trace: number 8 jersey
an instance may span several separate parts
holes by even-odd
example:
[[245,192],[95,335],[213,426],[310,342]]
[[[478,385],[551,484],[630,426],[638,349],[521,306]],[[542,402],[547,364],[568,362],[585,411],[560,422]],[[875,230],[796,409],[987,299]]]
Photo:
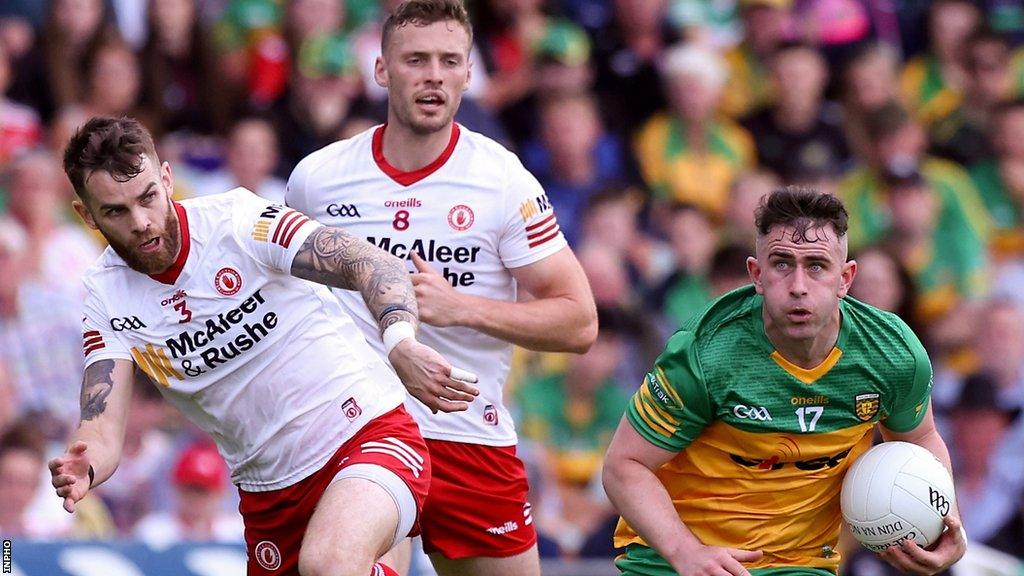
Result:
[[290,276],[291,262],[307,237],[321,225],[294,210],[274,205],[241,188],[226,193],[175,203],[182,243],[178,258],[169,270],[153,277],[133,270],[109,247],[83,277],[87,291],[83,344],[87,365],[106,359],[134,360],[168,401],[213,437],[231,470],[233,482],[246,491],[270,491],[294,484],[319,469],[341,445],[371,419],[400,405],[406,392],[392,371],[373,351],[327,287]]
[[[525,266],[547,257],[567,246],[543,189],[516,156],[492,140],[454,124],[450,142],[438,160],[415,172],[402,172],[386,162],[382,151],[383,125],[314,152],[299,163],[290,178],[285,203],[327,224],[339,226],[406,261],[415,253],[449,281],[460,292],[495,300],[516,301],[517,285],[509,269]],[[407,398],[406,407],[419,423],[424,438],[492,446],[511,446],[517,442],[511,418],[502,401],[502,388],[508,375],[512,344],[464,326],[438,327],[421,324],[417,339],[441,353],[453,365],[477,374],[480,393],[465,412],[432,414],[421,402]],[[383,349],[374,320],[356,291],[334,291],[371,344],[383,355]],[[416,271],[411,261],[406,263],[410,271]]]

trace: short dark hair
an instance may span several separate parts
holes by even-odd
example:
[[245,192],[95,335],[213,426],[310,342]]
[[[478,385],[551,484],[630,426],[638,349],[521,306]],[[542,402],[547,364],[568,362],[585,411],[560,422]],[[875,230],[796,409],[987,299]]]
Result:
[[896,134],[907,125],[913,124],[914,120],[904,106],[895,101],[890,101],[879,108],[868,113],[864,118],[865,130],[872,143],[877,143],[881,140]]
[[454,21],[463,26],[467,32],[471,45],[473,38],[472,27],[469,16],[461,0],[407,0],[398,6],[395,10],[386,20],[383,27],[381,42],[382,54],[385,50],[392,34],[396,29],[410,24],[417,26],[426,26],[437,22]]
[[75,132],[64,151],[63,167],[77,194],[82,199],[86,198],[85,181],[95,171],[99,170],[109,173],[117,182],[126,182],[139,175],[143,169],[143,154],[148,155],[153,163],[158,161],[152,136],[140,122],[132,118],[93,117]]
[[833,195],[810,188],[795,186],[790,186],[774,191],[762,199],[755,213],[755,223],[759,237],[767,235],[771,228],[777,225],[795,228],[794,238],[810,241],[808,234],[809,229],[831,225],[839,237],[844,236],[848,229],[848,214],[841,200]]

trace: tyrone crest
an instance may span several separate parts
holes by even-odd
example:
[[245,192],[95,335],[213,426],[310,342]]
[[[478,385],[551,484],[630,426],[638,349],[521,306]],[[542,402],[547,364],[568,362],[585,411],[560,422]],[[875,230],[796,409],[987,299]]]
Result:
[[855,412],[858,419],[864,422],[871,421],[878,413],[880,406],[880,394],[876,393],[863,393],[855,396]]

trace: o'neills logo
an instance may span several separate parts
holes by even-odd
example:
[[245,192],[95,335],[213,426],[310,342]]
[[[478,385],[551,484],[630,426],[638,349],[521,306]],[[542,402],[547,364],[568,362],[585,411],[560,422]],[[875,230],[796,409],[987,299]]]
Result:
[[403,200],[391,200],[385,201],[384,206],[388,208],[418,208],[422,205],[420,201],[414,197]]
[[179,288],[172,296],[161,301],[161,306],[167,306],[173,303],[183,300],[187,295],[185,291]]

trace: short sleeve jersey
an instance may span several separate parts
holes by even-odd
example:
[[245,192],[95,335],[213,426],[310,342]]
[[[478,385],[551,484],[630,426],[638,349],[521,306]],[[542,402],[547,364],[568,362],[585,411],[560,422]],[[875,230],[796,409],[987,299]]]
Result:
[[[840,528],[839,496],[842,480],[851,462],[871,445],[874,424],[880,422],[897,433],[912,430],[921,422],[928,408],[932,371],[926,352],[912,331],[898,317],[847,297],[840,301],[841,326],[836,345],[821,365],[807,370],[785,360],[766,338],[762,316],[762,297],[749,285],[722,296],[673,335],[626,411],[628,422],[646,441],[679,454],[657,471],[684,523],[707,545],[764,550],[764,557],[751,568],[810,567],[835,571],[840,560],[836,550]],[[617,547],[644,542],[621,520],[615,538]]]
[[[305,158],[291,174],[285,203],[325,224],[340,226],[407,262],[410,271],[416,271],[410,257],[416,253],[454,286],[457,291],[494,300],[516,301],[517,287],[510,270],[540,261],[567,246],[551,206],[540,184],[522,165],[517,157],[495,142],[454,123],[449,145],[437,160],[416,172],[403,172],[390,165],[383,156],[382,140],[386,126],[379,126],[349,139],[329,145]],[[516,435],[510,414],[502,402],[502,390],[509,370],[512,348],[509,343],[466,327],[436,327],[422,324],[417,339],[438,351],[455,366],[469,370],[479,376],[480,395],[465,412],[433,414],[416,399],[407,399],[406,406],[416,418],[426,438],[495,446],[515,445]],[[384,355],[377,326],[358,293],[336,289],[338,297],[373,347]]]
[[369,420],[400,405],[405,391],[391,369],[380,360],[326,287],[290,276],[291,263],[306,238],[321,225],[298,212],[269,202],[242,188],[176,204],[182,243],[178,259],[169,270],[154,277],[133,270],[109,247],[85,276],[84,350],[87,365],[106,359],[134,360],[168,401],[213,438],[231,469],[232,481],[246,491],[267,491],[289,486],[313,473]]

